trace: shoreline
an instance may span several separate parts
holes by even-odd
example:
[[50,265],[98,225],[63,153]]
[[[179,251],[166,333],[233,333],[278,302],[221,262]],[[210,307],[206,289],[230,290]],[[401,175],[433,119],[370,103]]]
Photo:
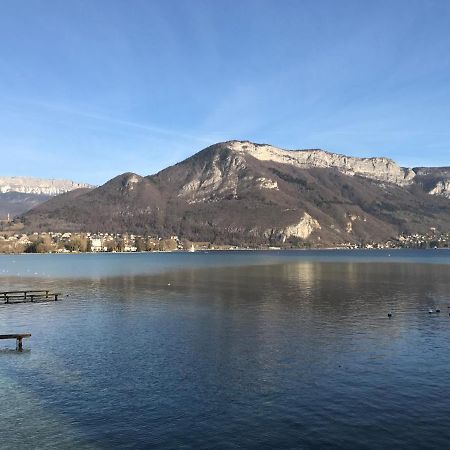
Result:
[[40,252],[29,252],[5,253],[0,252],[0,256],[15,256],[38,255],[127,255],[150,254],[205,254],[215,252],[231,253],[236,252],[309,252],[332,251],[371,251],[384,252],[405,250],[428,251],[450,251],[449,247],[433,248],[407,247],[377,248],[356,248],[334,247],[318,247],[313,248],[247,248],[225,249],[202,249],[193,251],[185,250],[170,250],[148,251],[136,251],[120,252],[116,251],[110,252]]

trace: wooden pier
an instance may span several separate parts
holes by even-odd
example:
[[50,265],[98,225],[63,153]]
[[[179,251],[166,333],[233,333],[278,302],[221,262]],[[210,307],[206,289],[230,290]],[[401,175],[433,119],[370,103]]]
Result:
[[26,303],[54,301],[58,301],[58,297],[62,294],[58,293],[52,293],[48,290],[25,290],[23,291],[14,291],[0,292],[0,303],[7,304]]
[[0,335],[0,340],[9,339],[16,339],[16,350],[18,351],[22,351],[23,349],[22,339],[25,338],[31,337],[31,333],[23,333],[19,334],[8,334]]

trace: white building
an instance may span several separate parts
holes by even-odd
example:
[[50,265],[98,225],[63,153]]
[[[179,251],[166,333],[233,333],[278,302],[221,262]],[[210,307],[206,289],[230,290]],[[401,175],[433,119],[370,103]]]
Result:
[[92,238],[91,240],[90,238],[91,247],[91,251],[94,252],[99,252],[104,251],[107,249],[103,245],[102,239],[98,238]]

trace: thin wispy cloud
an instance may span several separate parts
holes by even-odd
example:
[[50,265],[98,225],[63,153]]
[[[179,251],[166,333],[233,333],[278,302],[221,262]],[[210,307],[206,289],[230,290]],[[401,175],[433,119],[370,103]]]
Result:
[[[353,155],[384,154],[405,165],[413,161],[422,165],[450,165],[447,146],[450,86],[448,57],[450,5],[445,2],[406,1],[370,3],[355,0],[284,2],[282,9],[277,2],[253,0],[227,5],[199,0],[164,2],[134,2],[132,7],[119,2],[43,2],[31,0],[25,4],[6,1],[0,5],[0,146],[3,170],[13,171],[19,164],[32,175],[73,177],[98,184],[104,176],[112,176],[122,170],[154,172],[215,142],[236,138],[270,143],[286,148],[320,147]],[[24,150],[13,155],[10,149],[19,147]],[[28,154],[23,147],[28,142]]]
[[173,129],[165,128],[149,124],[136,122],[115,117],[107,114],[78,109],[73,107],[58,104],[32,100],[20,100],[18,103],[25,108],[31,106],[38,109],[54,113],[80,117],[86,119],[90,119],[96,121],[106,122],[110,124],[115,125],[143,130],[153,134],[162,135],[179,138],[192,140],[204,143],[210,142],[208,140],[200,136],[190,134]]

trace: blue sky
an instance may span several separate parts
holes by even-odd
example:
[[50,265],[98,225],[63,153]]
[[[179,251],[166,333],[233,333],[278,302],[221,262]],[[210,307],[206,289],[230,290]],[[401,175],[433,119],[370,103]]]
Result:
[[240,138],[287,148],[320,148],[356,156],[388,156],[405,166],[450,165],[450,0],[369,1],[323,0],[224,1],[214,0],[161,1],[141,0],[1,0],[0,5],[0,137],[1,175],[22,175],[72,179],[99,184],[120,173],[130,170],[146,176],[180,160],[215,142]]

